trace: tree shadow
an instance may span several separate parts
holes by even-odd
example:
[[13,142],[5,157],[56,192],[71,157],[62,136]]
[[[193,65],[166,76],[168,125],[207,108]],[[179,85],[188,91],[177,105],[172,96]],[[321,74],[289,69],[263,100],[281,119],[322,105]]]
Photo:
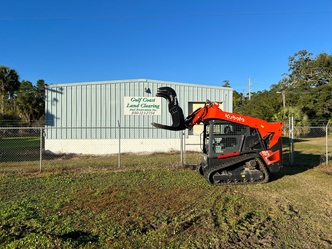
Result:
[[56,122],[55,121],[60,119],[48,110],[52,110],[51,106],[55,106],[59,103],[59,99],[52,96],[57,96],[61,94],[64,94],[64,88],[62,87],[54,87],[47,85],[46,86],[45,104],[46,102],[45,110],[45,125],[48,126],[55,126]]
[[[32,162],[39,162],[41,158],[40,157],[40,150],[41,149],[38,148],[34,149],[28,149],[20,151],[8,151],[0,150],[0,164],[2,163],[6,163],[11,162],[11,163]],[[69,160],[76,157],[80,156],[79,154],[71,153],[58,153],[58,154],[47,151],[43,151],[42,154],[42,160],[44,161],[57,160],[61,159],[62,160]]]

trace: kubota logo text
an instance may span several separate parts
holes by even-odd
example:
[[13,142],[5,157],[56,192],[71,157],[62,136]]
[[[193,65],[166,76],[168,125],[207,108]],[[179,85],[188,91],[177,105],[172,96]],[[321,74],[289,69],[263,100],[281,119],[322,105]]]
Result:
[[232,115],[228,114],[225,114],[225,117],[230,120],[233,120],[239,122],[244,122],[245,120],[243,117],[239,116]]

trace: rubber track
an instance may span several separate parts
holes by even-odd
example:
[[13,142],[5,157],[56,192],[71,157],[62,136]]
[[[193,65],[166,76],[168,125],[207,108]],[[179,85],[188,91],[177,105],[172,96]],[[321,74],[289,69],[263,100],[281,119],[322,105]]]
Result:
[[[210,184],[215,185],[232,185],[236,184],[236,185],[240,184],[244,185],[245,184],[255,184],[264,183],[268,182],[269,178],[269,175],[265,166],[260,158],[257,154],[245,154],[223,164],[214,166],[204,173],[204,175],[206,179]],[[247,180],[241,181],[234,181],[230,180],[226,182],[222,182],[214,183],[213,180],[213,174],[217,172],[218,170],[225,169],[239,163],[247,161],[252,159],[255,159],[257,162],[259,166],[259,170],[262,172],[265,177],[261,180],[257,181],[245,181]]]

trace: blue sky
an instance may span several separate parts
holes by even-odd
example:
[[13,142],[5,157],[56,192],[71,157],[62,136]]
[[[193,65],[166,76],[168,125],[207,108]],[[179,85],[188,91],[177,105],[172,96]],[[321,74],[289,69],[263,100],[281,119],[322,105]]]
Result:
[[150,79],[221,86],[224,80],[229,80],[232,87],[239,92],[248,92],[248,79],[251,78],[251,91],[268,90],[272,84],[276,84],[288,70],[288,57],[303,49],[316,55],[324,52],[332,54],[332,1],[328,0],[307,1],[301,0],[281,0],[277,1],[249,0],[132,0],[28,0],[0,0],[1,4],[0,23],[1,27],[0,40],[0,65],[5,65],[17,70],[21,80],[28,80],[34,83],[39,79],[44,79],[46,83],[61,83],[146,78]]

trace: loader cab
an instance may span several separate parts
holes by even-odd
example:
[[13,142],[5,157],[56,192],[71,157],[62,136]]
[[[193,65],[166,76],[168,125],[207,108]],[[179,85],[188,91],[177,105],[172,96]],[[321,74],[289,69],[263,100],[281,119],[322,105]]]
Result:
[[222,155],[232,154],[242,152],[251,152],[257,150],[261,150],[265,147],[259,134],[257,130],[248,126],[240,124],[229,122],[229,121],[213,119],[214,120],[207,120],[204,124],[204,129],[201,135],[201,148],[204,154],[206,154],[209,158],[213,158]]

